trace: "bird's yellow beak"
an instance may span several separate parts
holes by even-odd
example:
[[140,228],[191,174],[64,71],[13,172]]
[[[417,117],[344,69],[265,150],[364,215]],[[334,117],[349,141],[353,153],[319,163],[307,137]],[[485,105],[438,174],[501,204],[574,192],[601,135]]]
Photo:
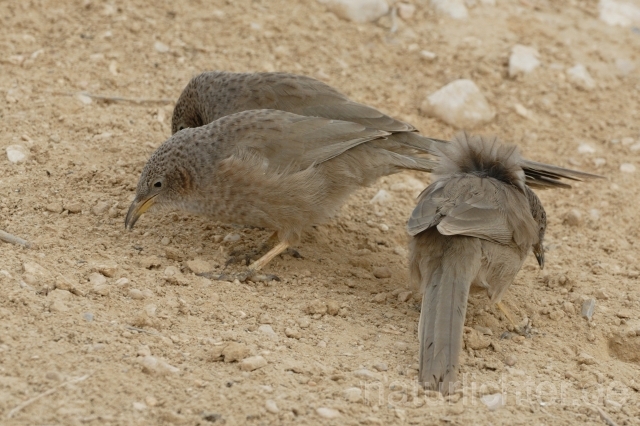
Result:
[[129,209],[125,219],[125,228],[132,229],[135,224],[142,214],[146,212],[155,202],[155,198],[157,194],[155,194],[139,200],[136,198],[132,203]]

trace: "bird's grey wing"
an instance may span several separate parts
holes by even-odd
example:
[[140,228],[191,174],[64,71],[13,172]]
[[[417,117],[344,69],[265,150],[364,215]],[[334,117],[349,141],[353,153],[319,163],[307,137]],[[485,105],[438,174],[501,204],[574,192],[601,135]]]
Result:
[[305,169],[314,164],[319,164],[327,161],[362,143],[385,137],[388,133],[380,130],[368,128],[356,123],[313,117],[307,117],[274,110],[261,110],[242,113],[242,119],[235,124],[235,129],[241,129],[234,133],[234,141],[227,140],[224,144],[231,145],[235,152],[245,151],[263,158],[268,168],[281,170],[285,169],[300,170]]
[[532,240],[537,234],[537,227],[530,213],[527,200],[516,188],[506,185],[492,178],[482,178],[466,175],[466,176],[440,180],[440,188],[423,193],[409,221],[409,232],[414,235],[432,226],[437,226],[438,231],[444,235],[461,235],[480,238],[502,244],[509,244],[514,241],[518,244],[532,244]]
[[263,73],[248,81],[252,95],[244,99],[252,109],[263,108],[276,109],[306,116],[313,116],[358,123],[365,126],[390,132],[411,132],[416,130],[412,125],[395,119],[374,108],[353,101],[330,86],[318,80],[305,76],[294,75],[285,73]]

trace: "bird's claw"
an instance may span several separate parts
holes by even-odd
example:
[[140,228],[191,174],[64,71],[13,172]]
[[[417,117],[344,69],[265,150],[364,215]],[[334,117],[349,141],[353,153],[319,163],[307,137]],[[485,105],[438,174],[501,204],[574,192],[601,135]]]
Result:
[[240,273],[214,273],[210,272],[198,274],[197,275],[214,280],[221,281],[234,282],[236,279],[240,282],[246,282],[247,280],[257,282],[282,281],[277,275],[271,274],[263,274],[258,271],[254,271],[250,269]]

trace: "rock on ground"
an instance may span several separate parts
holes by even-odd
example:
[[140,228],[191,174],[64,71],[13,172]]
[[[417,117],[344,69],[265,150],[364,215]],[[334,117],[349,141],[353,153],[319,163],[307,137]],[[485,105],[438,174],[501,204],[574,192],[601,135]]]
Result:
[[495,116],[495,112],[477,86],[473,81],[465,79],[460,79],[450,83],[428,96],[421,106],[421,110],[428,115],[438,118],[454,127],[470,129],[491,121]]

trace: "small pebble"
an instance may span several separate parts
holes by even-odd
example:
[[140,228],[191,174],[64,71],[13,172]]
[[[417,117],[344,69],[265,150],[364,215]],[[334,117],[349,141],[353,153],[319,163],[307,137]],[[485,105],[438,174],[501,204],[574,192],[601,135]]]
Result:
[[264,357],[258,355],[258,356],[249,357],[244,359],[240,362],[240,369],[243,371],[253,371],[260,368],[265,367],[268,363]]
[[374,296],[373,301],[376,303],[383,303],[386,301],[388,294],[386,293],[379,293]]
[[566,223],[571,226],[579,226],[582,222],[582,214],[579,210],[575,209],[573,209],[565,215],[565,223]]
[[595,308],[596,304],[596,300],[592,298],[589,298],[583,302],[581,310],[581,316],[586,319],[590,321],[594,313]]
[[466,128],[470,129],[493,120],[496,113],[478,87],[473,81],[466,79],[460,79],[450,83],[430,95],[422,104],[420,108],[422,112],[429,116],[435,117],[457,128]]
[[82,210],[82,204],[76,202],[72,202],[68,204],[64,203],[63,207],[64,207],[65,210],[69,211],[69,213],[76,214],[81,212]]
[[313,301],[308,304],[305,308],[305,312],[308,314],[312,315],[317,314],[323,315],[327,312],[328,308],[326,303],[323,301],[319,299],[314,299]]
[[248,347],[244,343],[231,342],[222,349],[221,354],[224,358],[224,362],[228,363],[241,360],[245,358],[249,355],[250,351]]
[[505,361],[504,361],[507,366],[513,367],[517,362],[517,357],[514,355],[508,355],[505,359]]
[[154,357],[149,355],[150,356],[138,357],[138,361],[142,366],[145,373],[154,375],[163,376],[169,374],[174,374],[179,372],[179,369],[169,364],[165,361],[159,358]]
[[133,402],[133,408],[138,411],[142,411],[147,409],[147,405],[141,402]]
[[167,237],[163,237],[161,240],[161,244],[165,246],[169,244],[170,244],[171,240],[171,239]]
[[430,51],[424,50],[423,49],[420,53],[420,56],[424,59],[428,61],[432,61],[436,59],[437,57],[436,53]]
[[106,279],[102,274],[95,272],[94,272],[90,274],[89,279],[90,283],[95,286],[106,284]]
[[387,371],[388,369],[388,365],[385,363],[378,363],[373,365],[373,368],[378,371],[382,372],[383,371]]
[[275,414],[279,412],[280,411],[275,401],[270,399],[265,401],[265,409],[270,413]]
[[338,314],[340,310],[340,306],[337,301],[329,300],[326,305],[327,305],[327,313],[330,315],[334,316]]
[[133,288],[129,290],[129,297],[132,299],[137,300],[141,300],[145,298],[145,297],[141,291],[137,289]]
[[596,84],[588,71],[585,66],[581,64],[578,64],[573,67],[567,70],[567,74],[568,80],[574,84],[578,88],[584,90],[590,90],[595,88]]
[[608,300],[609,298],[609,296],[604,289],[600,288],[598,290],[597,288],[595,295],[597,299],[604,300]]
[[213,271],[213,266],[208,262],[202,259],[194,259],[186,262],[188,268],[195,274],[201,274]]
[[512,48],[511,54],[509,58],[509,70],[508,68],[509,77],[513,78],[522,74],[528,74],[538,67],[540,64],[538,51],[533,47],[516,44]]
[[360,388],[356,387],[350,387],[352,388],[348,388],[343,391],[343,395],[346,400],[350,402],[358,402],[362,400],[362,391]]
[[235,233],[228,233],[223,239],[224,242],[236,242],[240,240],[241,238],[241,236],[239,234]]
[[110,204],[106,202],[98,202],[97,204],[93,206],[91,210],[94,215],[99,216],[103,215],[104,214],[109,210],[110,206]]
[[273,329],[271,325],[265,324],[258,327],[258,331],[272,338],[277,338],[277,335]]
[[9,145],[6,149],[6,154],[9,161],[14,164],[18,164],[25,163],[29,158],[29,149],[22,145]]
[[390,278],[392,274],[391,273],[390,269],[386,267],[375,267],[373,270],[373,276],[379,279]]
[[403,303],[408,301],[411,297],[412,296],[412,292],[410,291],[404,291],[399,293],[398,292],[397,298],[398,302],[399,302]]
[[355,376],[363,379],[376,380],[378,379],[378,376],[374,373],[367,369],[360,369],[353,372]]
[[481,401],[487,406],[490,411],[494,411],[502,407],[506,404],[506,397],[501,393],[495,393],[497,394],[485,395],[481,397]]
[[154,44],[154,48],[157,52],[161,53],[165,53],[169,52],[169,46],[159,41],[156,41]]
[[328,419],[332,419],[337,418],[341,416],[340,412],[334,409],[329,408],[325,407],[321,407],[316,410],[316,412],[320,417]]
[[301,334],[299,330],[292,328],[288,327],[286,328],[285,329],[285,335],[290,338],[299,339],[301,338]]
[[415,5],[408,3],[398,2],[400,3],[396,3],[396,4],[398,15],[401,19],[406,20],[410,20],[413,16],[415,12],[416,8]]
[[94,318],[94,317],[93,313],[89,312],[86,312],[82,314],[84,320],[88,322],[92,322]]
[[383,189],[380,189],[370,201],[371,204],[375,204],[382,205],[387,204],[393,200],[393,197],[390,193]]
[[585,143],[581,143],[578,148],[578,152],[582,154],[589,154],[594,153],[597,151],[596,150],[591,144]]
[[630,163],[622,163],[620,166],[620,171],[624,173],[634,173],[636,170],[636,166]]
[[54,203],[50,203],[45,206],[45,209],[50,212],[55,213],[60,213],[63,211],[63,207],[61,203],[55,202]]
[[577,358],[578,364],[591,365],[593,365],[597,363],[596,359],[592,356],[584,352],[583,352],[579,354]]

